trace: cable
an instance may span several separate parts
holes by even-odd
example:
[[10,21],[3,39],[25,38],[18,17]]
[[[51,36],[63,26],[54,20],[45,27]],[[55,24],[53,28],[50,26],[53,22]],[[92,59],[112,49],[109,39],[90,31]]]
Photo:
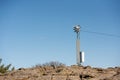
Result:
[[89,31],[85,30],[81,30],[79,31],[90,33],[94,33],[95,34],[108,36],[116,37],[120,38],[120,36],[118,35],[105,33],[97,32]]

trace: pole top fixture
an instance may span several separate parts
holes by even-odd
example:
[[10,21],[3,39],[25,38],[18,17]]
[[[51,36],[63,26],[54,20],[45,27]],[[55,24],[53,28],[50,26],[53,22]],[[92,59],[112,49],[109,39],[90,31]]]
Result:
[[80,29],[80,25],[78,25],[74,26],[74,30],[73,28],[74,32],[79,33]]

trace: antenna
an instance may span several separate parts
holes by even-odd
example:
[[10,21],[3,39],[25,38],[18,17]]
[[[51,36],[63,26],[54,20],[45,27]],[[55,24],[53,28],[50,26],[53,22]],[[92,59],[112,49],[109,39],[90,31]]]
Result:
[[76,46],[76,60],[78,65],[81,65],[82,62],[84,62],[84,52],[80,52],[80,27],[81,29],[80,25],[75,25],[77,26],[74,26],[73,30],[75,30],[73,31],[77,33]]

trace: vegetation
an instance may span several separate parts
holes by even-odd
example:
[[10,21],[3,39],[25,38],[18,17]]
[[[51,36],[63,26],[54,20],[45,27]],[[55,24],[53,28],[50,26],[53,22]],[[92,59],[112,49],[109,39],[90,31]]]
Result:
[[13,65],[9,64],[5,66],[6,65],[2,64],[2,59],[0,59],[0,73],[4,73],[9,72],[7,71],[12,71],[16,68],[12,67],[11,70],[10,69],[10,67]]
[[57,61],[50,61],[52,62],[48,62],[43,64],[36,65],[36,67],[40,67],[41,65],[41,67],[50,66],[54,68],[61,66],[65,66],[66,65],[62,63]]

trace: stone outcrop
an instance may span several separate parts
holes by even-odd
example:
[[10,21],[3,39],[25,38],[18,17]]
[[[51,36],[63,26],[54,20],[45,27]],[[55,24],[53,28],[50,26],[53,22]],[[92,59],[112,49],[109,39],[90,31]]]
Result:
[[78,66],[74,65],[70,66],[60,66],[56,67],[48,66],[43,66],[45,67],[39,66],[31,68],[25,68],[27,69],[21,68],[17,70],[15,70],[11,72],[9,72],[5,74],[0,74],[0,80],[120,80],[120,67],[110,68],[105,69],[99,68],[93,68],[89,66]]

